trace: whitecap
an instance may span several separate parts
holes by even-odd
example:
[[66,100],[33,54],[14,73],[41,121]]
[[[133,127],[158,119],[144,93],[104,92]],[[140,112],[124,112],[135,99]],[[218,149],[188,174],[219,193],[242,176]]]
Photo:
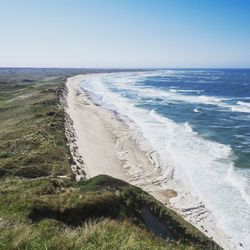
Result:
[[197,109],[196,107],[193,111],[197,113],[200,112],[199,106]]

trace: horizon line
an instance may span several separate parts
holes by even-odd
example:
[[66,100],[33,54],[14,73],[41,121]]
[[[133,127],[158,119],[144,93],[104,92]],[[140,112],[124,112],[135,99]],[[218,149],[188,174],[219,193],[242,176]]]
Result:
[[168,70],[175,69],[250,69],[250,67],[236,67],[238,66],[232,67],[65,67],[57,66],[53,67],[49,66],[0,66],[0,69],[91,69],[95,70],[97,69],[108,70],[127,69],[125,70],[132,69],[140,69],[149,70],[161,70],[170,69]]

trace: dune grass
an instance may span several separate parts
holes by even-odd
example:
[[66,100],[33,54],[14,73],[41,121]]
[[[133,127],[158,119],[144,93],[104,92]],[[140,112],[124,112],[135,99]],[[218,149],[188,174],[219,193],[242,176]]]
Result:
[[116,249],[131,249],[142,250],[140,249],[157,250],[170,250],[185,249],[189,250],[198,248],[194,246],[185,246],[177,242],[173,243],[168,243],[161,239],[154,236],[149,232],[142,229],[134,225],[127,221],[120,221],[108,219],[92,220],[85,223],[80,227],[72,228],[59,223],[54,220],[48,219],[42,221],[38,224],[30,225],[19,223],[14,226],[9,222],[0,222],[0,249],[30,249],[34,250],[41,249],[58,249],[62,250],[77,249],[75,250],[86,249],[92,250],[101,249],[105,250]]
[[[110,187],[104,187],[96,191],[90,190],[83,190],[75,185],[75,181],[65,180],[59,180],[55,178],[24,179],[19,177],[9,177],[3,179],[1,183],[0,198],[0,249],[184,249],[184,245],[187,249],[200,249],[194,244],[184,244],[177,241],[167,243],[161,238],[153,236],[135,217],[134,208],[128,207],[121,203],[114,202],[113,195],[122,201],[122,199],[114,189],[110,190]],[[53,218],[51,211],[69,211],[64,217],[57,217]],[[87,217],[82,218],[80,211],[89,206],[94,213],[82,214]],[[46,211],[42,218],[38,213],[41,211]],[[74,219],[81,222],[78,226],[74,224]],[[38,220],[33,221],[34,216],[38,216]],[[39,210],[34,215],[34,209]],[[105,211],[110,211],[110,214],[105,214]],[[51,209],[43,210],[46,206]]]
[[34,85],[0,85],[1,96],[0,107],[0,113],[1,117],[0,124],[0,176],[9,175],[30,178],[53,175],[59,175],[72,174],[68,165],[69,151],[66,145],[66,139],[64,133],[64,117],[63,108],[59,105],[59,94],[63,87],[62,82],[49,83]]

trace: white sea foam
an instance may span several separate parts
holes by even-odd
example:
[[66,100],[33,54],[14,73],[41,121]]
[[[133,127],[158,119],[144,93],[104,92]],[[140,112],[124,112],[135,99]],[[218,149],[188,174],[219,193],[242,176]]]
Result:
[[227,170],[226,180],[230,182],[232,186],[233,186],[239,190],[242,198],[244,199],[246,203],[250,205],[250,199],[249,190],[250,184],[248,179],[246,178],[250,176],[245,177],[244,174],[246,173],[242,173],[240,174],[234,170],[233,166],[232,166]]
[[178,93],[195,93],[199,94],[204,91],[200,90],[189,90],[175,89],[172,88],[168,90],[171,92]]
[[195,108],[193,111],[197,113],[200,112],[199,108]]
[[239,101],[238,100],[237,104],[243,106],[249,107],[250,109],[250,103]]
[[[239,245],[240,242],[246,250],[250,248],[250,241],[249,237],[250,233],[250,192],[249,187],[250,173],[245,170],[239,171],[234,168],[233,163],[231,159],[232,153],[230,146],[206,140],[193,131],[191,127],[188,123],[182,124],[178,124],[167,118],[159,115],[153,110],[149,111],[136,107],[134,101],[121,96],[120,94],[110,91],[110,85],[122,88],[124,90],[137,90],[139,94],[145,97],[165,97],[172,100],[181,100],[200,103],[212,104],[227,107],[221,98],[202,96],[185,96],[174,92],[135,87],[135,78],[145,79],[143,74],[141,75],[123,73],[118,76],[114,74],[95,76],[84,82],[83,87],[95,94],[97,103],[98,102],[107,108],[112,109],[128,117],[137,124],[145,137],[151,144],[154,150],[158,152],[163,162],[165,162],[163,173],[164,177],[168,177],[170,165],[174,173],[172,182],[178,190],[180,196],[183,190],[191,193],[200,200],[210,209],[217,220],[218,225],[229,237],[236,248],[242,249]],[[169,178],[161,178],[164,185],[169,186]],[[173,198],[173,203],[178,204],[178,200]],[[237,105],[245,105],[238,102]],[[129,83],[126,84],[127,79]]]
[[236,103],[238,104],[231,107],[232,111],[241,112],[250,113],[250,103],[239,101]]
[[[199,94],[203,92],[203,90],[186,90],[174,88],[173,87],[168,90],[166,89],[160,89],[145,87],[145,85],[140,85],[140,82],[143,82],[147,77],[158,76],[167,76],[172,75],[176,72],[172,71],[157,71],[155,72],[137,72],[124,74],[124,73],[113,74],[113,76],[104,77],[103,82],[112,80],[112,86],[119,88],[121,88],[125,91],[132,91],[142,97],[162,98],[170,102],[174,102],[178,101],[190,103],[195,104],[195,103],[200,104],[213,105],[235,112],[250,113],[250,104],[245,102],[239,101],[235,104],[230,104],[226,102],[231,99],[220,97],[208,96]],[[199,95],[192,95],[189,93],[195,93]]]

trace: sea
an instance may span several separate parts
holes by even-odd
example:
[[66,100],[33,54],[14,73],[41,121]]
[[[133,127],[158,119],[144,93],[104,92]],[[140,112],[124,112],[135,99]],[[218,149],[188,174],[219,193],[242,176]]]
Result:
[[101,74],[84,81],[81,86],[90,93],[91,97],[97,104],[121,114],[134,122],[165,164],[162,165],[162,173],[169,171],[171,165],[174,180],[188,190],[203,203],[216,219],[217,227],[224,231],[236,249],[250,249],[250,69],[162,69],[160,70]]

